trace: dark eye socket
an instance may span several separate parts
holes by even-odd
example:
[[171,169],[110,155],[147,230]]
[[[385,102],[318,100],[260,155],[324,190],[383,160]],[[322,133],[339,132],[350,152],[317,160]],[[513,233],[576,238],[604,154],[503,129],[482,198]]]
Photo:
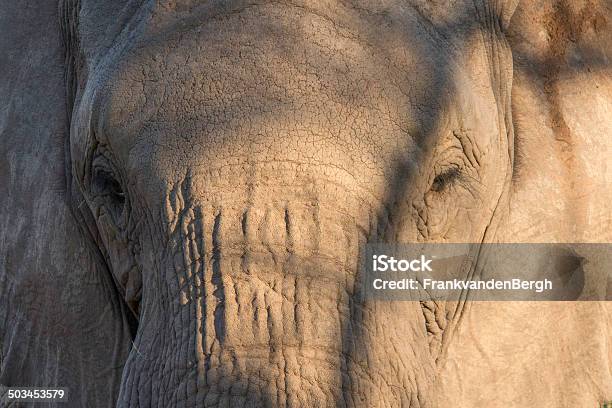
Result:
[[92,193],[101,196],[105,196],[114,201],[115,204],[123,205],[125,201],[125,194],[119,182],[109,170],[99,168],[94,170],[92,181]]
[[435,192],[441,192],[447,187],[454,182],[461,176],[461,172],[459,168],[455,167],[450,168],[445,170],[439,174],[435,177],[431,187],[431,190]]

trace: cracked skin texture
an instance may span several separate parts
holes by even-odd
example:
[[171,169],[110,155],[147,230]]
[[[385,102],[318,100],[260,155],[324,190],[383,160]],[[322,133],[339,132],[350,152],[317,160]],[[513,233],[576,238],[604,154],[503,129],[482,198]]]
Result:
[[[552,1],[534,6],[503,1],[403,2],[398,1],[220,2],[124,2],[82,0],[34,9],[7,6],[0,23],[9,33],[0,45],[11,58],[0,62],[8,74],[0,89],[8,104],[1,114],[0,206],[0,293],[0,385],[68,386],[71,391],[71,406],[350,407],[524,406],[587,406],[612,398],[609,346],[610,307],[600,303],[546,304],[363,302],[358,291],[360,256],[367,242],[609,241],[610,217],[603,206],[612,196],[605,158],[612,87],[595,63],[610,55],[604,39],[607,5],[594,2],[581,6]],[[597,107],[574,92],[577,82],[602,101]],[[538,29],[549,32],[549,41],[541,44]],[[35,32],[25,21],[41,21]],[[576,182],[587,174],[593,183]],[[524,59],[540,56],[535,65]]]

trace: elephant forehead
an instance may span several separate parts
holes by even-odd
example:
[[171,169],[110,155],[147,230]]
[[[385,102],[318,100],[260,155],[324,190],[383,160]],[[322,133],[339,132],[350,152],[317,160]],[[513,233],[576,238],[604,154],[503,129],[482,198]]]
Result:
[[[294,8],[287,9],[276,5],[253,8],[220,21],[212,20],[187,28],[171,26],[172,35],[146,35],[136,48],[122,58],[107,85],[110,90],[103,119],[105,132],[117,144],[155,143],[159,145],[182,147],[219,158],[222,146],[238,154],[247,147],[250,154],[285,154],[288,150],[301,151],[315,145],[324,151],[327,143],[348,152],[359,151],[361,155],[378,156],[385,151],[409,151],[410,137],[419,132],[422,122],[439,111],[439,96],[444,86],[440,52],[427,52],[433,45],[424,43],[425,34],[410,36],[408,31],[420,29],[416,23],[410,30],[400,29],[390,20],[388,27],[379,28],[375,35],[369,30],[355,31],[337,26],[327,18]],[[356,161],[373,161],[363,156]]]

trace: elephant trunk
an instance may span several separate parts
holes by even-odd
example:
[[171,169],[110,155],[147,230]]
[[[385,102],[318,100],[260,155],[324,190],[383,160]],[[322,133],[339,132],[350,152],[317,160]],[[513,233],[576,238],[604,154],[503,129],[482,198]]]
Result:
[[[409,406],[417,391],[414,366],[426,371],[428,366],[415,359],[415,347],[427,347],[424,338],[415,339],[416,308],[413,304],[365,306],[358,296],[359,256],[367,240],[369,217],[359,220],[338,199],[334,204],[302,196],[300,202],[250,194],[250,201],[224,200],[221,206],[216,198],[202,199],[191,184],[170,192],[165,211],[169,240],[163,250],[150,249],[147,253],[161,253],[158,261],[151,261],[151,269],[160,262],[162,272],[150,279],[143,279],[143,300],[139,332],[124,374],[119,406],[264,406],[287,407],[336,406]],[[398,327],[390,326],[401,312],[407,320]]]

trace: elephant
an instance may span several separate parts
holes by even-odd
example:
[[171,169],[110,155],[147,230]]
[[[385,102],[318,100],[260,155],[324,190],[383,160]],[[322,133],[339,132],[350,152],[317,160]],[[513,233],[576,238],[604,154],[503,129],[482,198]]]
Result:
[[66,387],[69,407],[553,407],[598,406],[612,400],[612,307],[606,302],[370,302],[359,296],[361,254],[371,242],[611,242],[612,169],[610,165],[612,92],[609,59],[612,54],[612,4],[605,0],[309,0],[138,0],[63,0],[33,3],[3,2],[0,71],[0,358],[0,401],[6,406],[19,406],[7,397],[9,387]]

